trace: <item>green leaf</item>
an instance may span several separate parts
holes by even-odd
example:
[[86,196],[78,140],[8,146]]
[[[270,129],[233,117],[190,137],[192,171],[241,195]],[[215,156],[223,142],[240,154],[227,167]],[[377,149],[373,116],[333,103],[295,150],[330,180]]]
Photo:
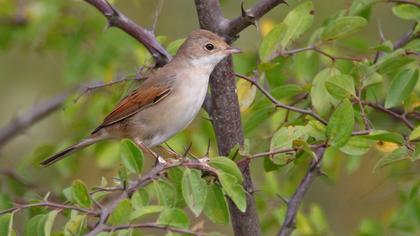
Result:
[[183,43],[184,43],[186,39],[184,38],[180,39],[178,39],[174,41],[173,41],[167,46],[167,50],[171,55],[175,55],[178,50]]
[[71,217],[71,218],[66,224],[64,228],[64,236],[81,236],[83,232],[86,225],[86,216],[84,215],[78,215]]
[[400,71],[395,77],[392,81],[391,86],[386,99],[385,104],[385,108],[391,108],[400,105],[403,100],[409,96],[409,95],[413,90],[417,82],[418,78],[418,70],[409,69],[405,69],[407,70]]
[[362,28],[366,26],[368,23],[366,19],[362,17],[356,16],[345,16],[334,20],[328,24],[322,34],[322,39],[325,40],[333,40],[345,37],[358,31]]
[[410,4],[398,4],[392,8],[393,13],[397,16],[402,19],[409,20],[420,20],[420,8]]
[[8,236],[12,236],[16,235],[16,234],[13,229],[13,219],[14,213],[6,213],[8,214],[0,215],[0,235]]
[[364,154],[369,151],[370,147],[373,145],[373,141],[363,136],[352,136],[344,146],[340,147],[340,151],[341,151],[348,155],[355,156],[360,156]]
[[379,169],[398,161],[408,159],[409,157],[409,153],[408,149],[404,146],[395,150],[391,153],[382,158],[376,163],[374,168],[373,171],[374,172]]
[[[300,140],[304,141],[307,139],[307,135],[303,131],[302,126],[298,126],[294,127],[290,126],[288,127],[283,127],[276,131],[273,136],[270,143],[270,151],[280,150],[278,149],[292,148],[295,140]],[[293,157],[289,154],[283,153],[279,153],[270,158],[276,165],[284,165],[290,162]]]
[[176,208],[171,208],[164,210],[160,215],[157,221],[158,224],[163,225],[173,226],[173,227],[186,229],[188,228],[190,223],[188,217],[185,213],[185,212],[180,209]]
[[272,56],[278,49],[281,40],[287,31],[287,27],[285,23],[281,23],[275,26],[274,26],[272,30],[266,35],[260,45],[259,52],[260,59],[264,62],[267,62],[273,59]]
[[47,215],[41,214],[33,217],[26,223],[25,228],[25,236],[45,236],[44,227],[47,217]]
[[355,96],[355,88],[354,84],[353,77],[348,75],[343,74],[339,74],[329,78],[325,83],[326,88],[329,93],[334,97],[338,99],[349,98],[351,97],[351,95]]
[[388,53],[393,51],[394,49],[393,44],[390,40],[386,40],[386,41],[382,43],[376,47],[374,48],[377,49],[377,50],[382,52],[386,52]]
[[212,157],[214,158],[210,158],[209,165],[217,169],[218,170],[231,175],[235,177],[236,178],[238,183],[242,183],[243,181],[243,177],[241,172],[238,167],[236,163],[230,159],[225,157]]
[[225,224],[229,223],[229,211],[226,200],[223,193],[222,189],[217,185],[213,184],[208,187],[206,203],[204,209],[204,214],[213,222],[217,224]]
[[144,158],[143,154],[139,148],[132,141],[128,139],[124,139],[125,140],[122,140],[120,146],[122,162],[129,172],[137,174],[141,173],[143,166]]
[[60,210],[54,210],[50,212],[49,212],[47,216],[46,221],[44,225],[44,234],[45,236],[49,236],[51,235],[51,231],[56,217],[59,211]]
[[132,212],[130,216],[130,220],[134,220],[146,215],[156,213],[158,213],[162,211],[166,208],[165,206],[153,205],[149,205],[141,208],[139,208]]
[[416,140],[420,138],[420,126],[417,126],[411,133],[409,136],[409,140],[411,141]]
[[139,189],[133,194],[131,199],[131,203],[134,209],[140,209],[149,204],[149,196],[146,190],[142,189]]
[[333,146],[337,148],[341,147],[341,146],[345,145],[351,136],[354,125],[354,113],[353,108],[351,103],[348,99],[344,99],[340,105],[337,108],[332,115],[330,119],[326,130],[326,134],[329,139],[329,143]]
[[176,189],[171,183],[161,180],[159,180],[154,182],[154,188],[158,199],[159,205],[163,205],[165,206],[172,207],[175,205],[176,197]]
[[325,82],[330,80],[330,78],[340,73],[341,72],[334,68],[326,68],[319,72],[315,77],[313,81],[313,85],[310,92],[311,99],[312,105],[317,112],[322,115],[324,115],[328,114],[332,107],[331,103],[333,98],[331,97],[326,89]]
[[185,169],[182,180],[182,193],[185,201],[188,206],[195,215],[196,217],[199,216],[205,205],[207,193],[207,188],[206,181],[201,178],[201,172],[197,170]]
[[72,197],[73,199],[79,206],[87,208],[90,208],[92,204],[91,198],[90,198],[88,190],[85,184],[80,180],[74,180],[72,184],[72,189],[73,195]]
[[390,132],[381,130],[373,130],[368,136],[364,136],[365,138],[375,140],[389,142],[400,144],[402,144],[404,143],[404,139],[401,134],[397,133]]
[[231,199],[233,201],[240,211],[245,212],[247,206],[246,197],[246,193],[242,185],[237,182],[237,178],[234,176],[230,174],[223,172],[219,173],[218,174],[219,180],[223,188],[223,189],[226,193]]
[[120,201],[116,207],[113,210],[108,219],[108,223],[112,225],[116,225],[125,224],[129,223],[131,219],[130,216],[132,212],[132,207],[131,203],[129,199],[125,199],[121,201]]
[[295,7],[292,11],[290,11],[284,20],[283,23],[287,25],[287,29],[283,36],[282,34],[282,39],[280,44],[283,49],[292,43],[305,32],[309,29],[313,22],[314,18],[314,7],[312,1],[307,1]]

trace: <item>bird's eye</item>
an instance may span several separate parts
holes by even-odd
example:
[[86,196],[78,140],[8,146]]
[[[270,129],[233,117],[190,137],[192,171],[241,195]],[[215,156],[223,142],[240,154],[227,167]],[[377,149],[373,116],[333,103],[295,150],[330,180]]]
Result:
[[209,51],[213,50],[214,49],[214,45],[210,43],[207,43],[205,46],[205,48]]

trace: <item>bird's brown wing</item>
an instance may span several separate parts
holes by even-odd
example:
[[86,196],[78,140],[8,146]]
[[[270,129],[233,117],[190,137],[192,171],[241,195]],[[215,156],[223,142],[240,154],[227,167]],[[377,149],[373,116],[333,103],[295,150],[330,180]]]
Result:
[[136,90],[134,92],[123,99],[120,102],[112,112],[106,116],[102,124],[91,133],[94,133],[104,127],[109,126],[127,118],[139,112],[145,108],[152,105],[156,104],[164,99],[171,93],[172,89],[172,78],[166,79],[163,81],[156,78],[149,78]]

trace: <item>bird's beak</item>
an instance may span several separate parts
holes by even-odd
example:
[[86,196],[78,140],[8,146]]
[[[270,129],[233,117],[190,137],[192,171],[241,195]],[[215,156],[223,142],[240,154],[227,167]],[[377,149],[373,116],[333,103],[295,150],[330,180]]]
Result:
[[229,47],[224,50],[227,54],[233,54],[242,53],[242,52],[239,48]]

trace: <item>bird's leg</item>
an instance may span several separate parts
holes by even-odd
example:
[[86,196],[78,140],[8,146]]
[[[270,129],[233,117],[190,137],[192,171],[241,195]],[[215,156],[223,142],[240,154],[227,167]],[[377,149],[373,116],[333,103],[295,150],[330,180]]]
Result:
[[167,164],[167,163],[161,156],[156,153],[141,141],[137,139],[134,139],[135,142],[143,152],[146,152],[150,154],[155,158],[156,162],[156,164]]

